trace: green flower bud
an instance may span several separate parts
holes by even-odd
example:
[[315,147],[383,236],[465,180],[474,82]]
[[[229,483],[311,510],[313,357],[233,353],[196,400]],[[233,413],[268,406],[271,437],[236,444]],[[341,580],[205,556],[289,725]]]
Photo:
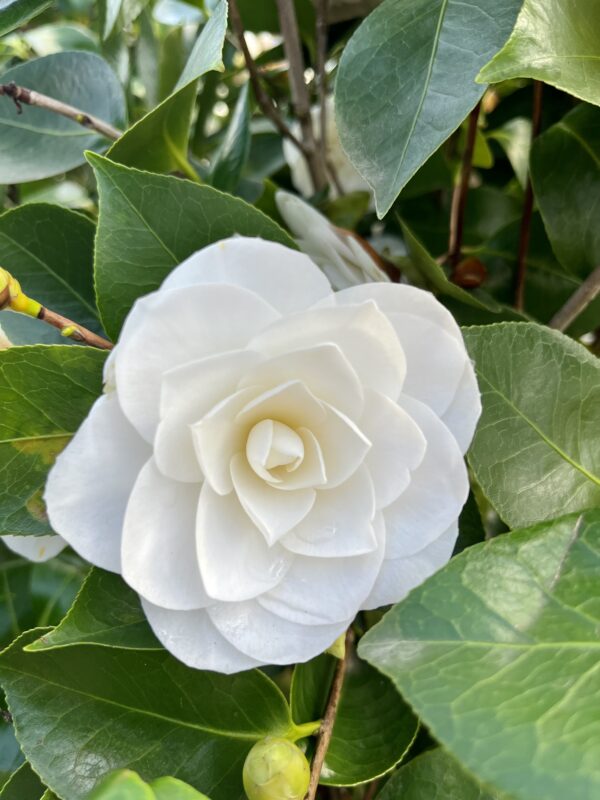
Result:
[[243,770],[243,784],[248,800],[303,800],[309,786],[310,774],[310,767],[304,754],[296,745],[285,739],[272,737],[268,737],[254,745],[247,756]]

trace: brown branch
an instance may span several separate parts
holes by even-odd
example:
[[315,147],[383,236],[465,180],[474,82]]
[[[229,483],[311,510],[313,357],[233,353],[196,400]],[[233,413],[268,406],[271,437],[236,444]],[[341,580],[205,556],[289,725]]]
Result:
[[455,185],[452,198],[450,222],[450,231],[448,249],[450,267],[455,269],[459,262],[461,257],[464,228],[464,220],[476,137],[481,106],[480,101],[471,112],[469,118],[466,141],[462,159],[461,172],[459,182]]
[[[531,179],[529,174],[526,187],[519,238],[515,287],[515,309],[524,310],[524,300],[527,264],[527,256],[529,248],[531,222],[533,210],[534,197]],[[542,105],[542,95],[543,83],[535,80],[533,84],[532,143],[539,133],[541,127]]]
[[326,185],[325,166],[315,139],[312,121],[310,98],[304,76],[305,66],[295,9],[293,0],[276,0],[284,49],[289,66],[289,76],[292,104],[302,132],[302,137],[305,149],[304,153],[311,176],[313,186],[315,191],[321,191]]
[[291,141],[306,158],[306,149],[303,143],[296,137],[283,118],[273,101],[265,91],[261,82],[260,72],[250,52],[245,39],[245,31],[236,0],[229,0],[229,16],[233,30],[238,40],[246,65],[251,83],[257,103],[267,118],[271,120],[280,134]]
[[37,318],[58,329],[62,335],[84,344],[101,349],[110,350],[115,346],[109,341],[67,318],[42,306]]
[[379,787],[379,780],[372,781],[367,787],[363,799],[364,800],[373,800],[377,791]]
[[38,107],[66,117],[86,128],[94,130],[108,139],[116,140],[123,134],[120,130],[94,116],[63,102],[11,82],[7,84],[0,84],[0,96],[4,95],[12,99],[17,109],[18,114],[22,114],[22,104]]
[[600,266],[598,266],[586,279],[558,312],[553,317],[549,323],[549,327],[556,329],[560,331],[565,331],[569,326],[579,315],[600,293]]
[[305,800],[315,800],[322,768],[332,735],[337,711],[341,695],[352,637],[352,631],[350,628],[346,633],[344,657],[338,660],[331,687],[326,710],[319,732],[315,753],[312,761],[309,787],[306,796]]

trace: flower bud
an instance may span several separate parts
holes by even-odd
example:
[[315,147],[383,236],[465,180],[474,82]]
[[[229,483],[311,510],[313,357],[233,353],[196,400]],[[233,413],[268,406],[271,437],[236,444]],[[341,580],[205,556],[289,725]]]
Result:
[[285,739],[272,737],[268,737],[255,744],[248,754],[243,769],[243,784],[248,800],[303,800],[308,789],[310,777],[310,767],[304,754],[296,745]]
[[4,269],[0,268],[0,311],[9,306],[11,297],[10,292],[10,275]]

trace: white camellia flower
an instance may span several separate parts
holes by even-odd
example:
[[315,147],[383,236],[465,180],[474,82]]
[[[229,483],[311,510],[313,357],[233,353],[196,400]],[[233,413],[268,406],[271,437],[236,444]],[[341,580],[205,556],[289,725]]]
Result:
[[335,290],[347,288],[351,286],[368,282],[388,282],[389,278],[376,262],[375,258],[351,232],[335,227],[324,215],[295,195],[281,190],[276,192],[275,199],[278,210],[302,250],[322,269]]
[[[367,192],[372,196],[372,189],[368,183],[355,168],[343,149],[339,137],[335,120],[333,96],[329,96],[327,100],[326,115],[326,148],[327,160],[334,170],[341,188],[345,194],[358,191]],[[283,139],[283,151],[285,159],[290,169],[292,181],[299,193],[305,197],[310,197],[315,193],[310,173],[305,158],[295,145],[287,139]],[[316,106],[310,110],[316,137],[320,137],[320,126],[321,112],[320,107]],[[330,197],[335,198],[340,195],[337,189],[331,182],[330,187]],[[293,131],[297,136],[301,136],[300,126],[296,123],[293,127]],[[375,207],[373,199],[371,206]]]
[[78,553],[101,568],[118,572],[139,595],[150,625],[165,647],[189,666],[229,673],[268,663],[283,664],[306,661],[333,644],[359,611],[395,602],[449,560],[457,534],[457,518],[469,491],[464,456],[480,412],[480,396],[459,329],[448,311],[427,292],[400,284],[372,283],[333,293],[323,273],[303,254],[271,242],[241,237],[219,242],[196,253],[169,274],[161,289],[135,302],[106,367],[106,390],[50,472],[45,495],[51,525]]

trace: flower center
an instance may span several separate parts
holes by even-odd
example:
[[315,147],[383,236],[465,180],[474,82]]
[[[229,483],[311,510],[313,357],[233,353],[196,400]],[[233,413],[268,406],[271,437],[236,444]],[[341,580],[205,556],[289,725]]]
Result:
[[269,419],[265,419],[253,426],[248,436],[246,444],[246,454],[248,461],[254,472],[265,480],[276,483],[280,483],[285,473],[290,473],[296,470],[302,462],[304,457],[304,444],[302,439],[293,429],[281,422]]

